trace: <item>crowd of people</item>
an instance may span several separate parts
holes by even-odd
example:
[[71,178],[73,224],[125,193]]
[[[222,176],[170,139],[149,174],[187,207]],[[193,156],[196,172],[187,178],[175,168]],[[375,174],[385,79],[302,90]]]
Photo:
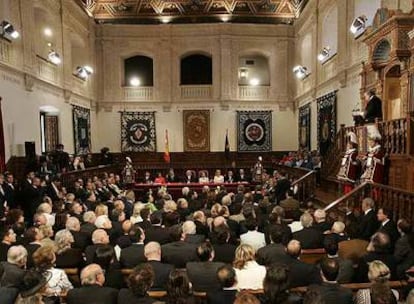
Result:
[[[414,246],[411,223],[406,219],[400,219],[395,223],[389,210],[375,204],[371,198],[364,199],[358,209],[350,211],[345,217],[296,200],[289,181],[281,171],[264,177],[263,183],[250,189],[249,185],[239,184],[236,193],[228,193],[224,185],[219,188],[206,185],[200,193],[194,192],[190,185],[183,187],[181,196],[173,200],[166,187],[160,187],[158,191],[146,193],[143,197],[135,197],[134,190],[125,190],[119,176],[112,173],[85,180],[79,179],[65,189],[57,177],[47,183],[31,171],[18,186],[11,173],[0,175],[0,195],[2,206],[2,230],[0,248],[0,303],[59,303],[63,300],[69,303],[150,303],[157,301],[148,296],[149,290],[166,290],[166,303],[195,303],[194,293],[205,291],[208,303],[336,303],[395,303],[410,291],[410,283],[403,295],[388,287],[388,280],[409,279],[414,270]],[[303,249],[325,248],[326,256],[315,264],[308,264],[300,260]],[[371,282],[370,288],[359,290],[355,296],[340,283]],[[68,268],[80,269],[80,285],[70,281],[64,270]],[[296,294],[288,290],[301,286],[308,286],[307,295]],[[245,294],[242,290],[261,290],[260,295]],[[125,282],[121,269],[132,269]]]

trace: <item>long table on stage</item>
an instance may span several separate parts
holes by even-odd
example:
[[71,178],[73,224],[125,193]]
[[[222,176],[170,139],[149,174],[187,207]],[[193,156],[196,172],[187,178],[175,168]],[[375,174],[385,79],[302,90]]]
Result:
[[232,192],[236,193],[238,185],[244,185],[247,189],[251,184],[247,182],[241,182],[239,183],[173,183],[159,184],[151,183],[153,184],[134,183],[132,189],[134,190],[136,198],[138,199],[142,197],[151,189],[154,194],[157,193],[158,189],[162,187],[166,187],[168,191],[175,200],[182,197],[182,187],[189,187],[190,189],[199,193],[201,192],[203,187],[207,185],[212,189],[218,187],[224,187],[228,192]]

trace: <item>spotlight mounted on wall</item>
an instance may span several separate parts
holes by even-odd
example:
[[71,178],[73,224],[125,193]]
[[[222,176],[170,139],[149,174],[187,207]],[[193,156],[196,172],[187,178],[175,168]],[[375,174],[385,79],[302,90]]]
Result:
[[83,80],[86,80],[92,73],[93,75],[93,69],[89,66],[78,66],[75,71],[74,76],[75,76]]
[[258,86],[260,84],[260,80],[257,78],[253,78],[249,81],[249,85],[254,86]]
[[362,15],[354,19],[350,27],[350,30],[352,34],[353,34],[355,39],[362,35],[365,32],[366,28],[367,17],[364,15]]
[[247,79],[248,77],[248,69],[246,68],[240,68],[239,71],[239,78],[243,79]]
[[320,61],[322,63],[326,61],[328,58],[329,60],[330,52],[330,47],[328,46],[326,47],[324,47],[318,55],[317,57],[318,61]]
[[19,32],[15,30],[12,24],[5,20],[1,22],[0,27],[0,36],[9,41],[14,40],[19,38],[20,36]]
[[50,50],[48,54],[48,60],[52,63],[56,65],[59,65],[61,63],[61,59],[59,54],[55,51],[54,50]]
[[136,87],[140,86],[141,82],[139,78],[137,77],[132,77],[129,81],[129,82],[131,86]]
[[306,67],[300,65],[293,67],[293,72],[298,79],[302,80],[309,76],[310,74]]

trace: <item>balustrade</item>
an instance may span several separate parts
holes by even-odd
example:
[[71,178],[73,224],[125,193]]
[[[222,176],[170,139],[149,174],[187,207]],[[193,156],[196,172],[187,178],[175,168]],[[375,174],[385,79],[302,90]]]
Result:
[[244,100],[265,100],[269,98],[269,93],[270,87],[268,86],[239,86],[239,99]]
[[184,99],[191,99],[195,100],[202,99],[202,100],[209,99],[212,97],[212,86],[210,85],[183,85],[179,88],[181,88],[181,98]]
[[11,59],[10,50],[11,46],[10,43],[1,39],[0,40],[0,61],[8,63],[10,63]]
[[38,72],[39,77],[45,80],[53,82],[56,82],[57,78],[57,70],[56,72],[57,67],[53,64],[49,62],[45,59],[39,56],[36,56],[37,60]]
[[123,92],[124,100],[129,101],[148,101],[153,100],[153,87],[123,87]]

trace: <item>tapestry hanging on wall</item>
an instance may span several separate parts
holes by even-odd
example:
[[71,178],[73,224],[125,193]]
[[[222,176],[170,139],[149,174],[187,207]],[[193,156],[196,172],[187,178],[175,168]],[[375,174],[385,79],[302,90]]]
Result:
[[299,108],[299,145],[300,149],[305,149],[309,151],[310,151],[310,141],[311,135],[310,137],[311,128],[310,130],[311,122],[311,110],[310,103]]
[[75,154],[85,154],[90,153],[91,149],[91,142],[90,119],[90,109],[85,108],[73,105],[73,124],[74,136]]
[[210,110],[183,110],[183,120],[184,152],[191,152],[196,151],[209,152],[210,150]]
[[318,123],[318,144],[321,155],[325,155],[330,147],[333,143],[336,133],[336,105],[337,95],[335,91],[322,96],[317,99]]
[[155,118],[155,112],[121,112],[121,152],[156,152],[156,141]]
[[272,135],[271,131],[272,131],[271,125],[272,119],[272,115],[271,111],[237,111],[237,120],[238,124],[237,128],[238,140],[238,151],[243,152],[262,152],[271,151],[272,147],[272,143],[271,141]]

